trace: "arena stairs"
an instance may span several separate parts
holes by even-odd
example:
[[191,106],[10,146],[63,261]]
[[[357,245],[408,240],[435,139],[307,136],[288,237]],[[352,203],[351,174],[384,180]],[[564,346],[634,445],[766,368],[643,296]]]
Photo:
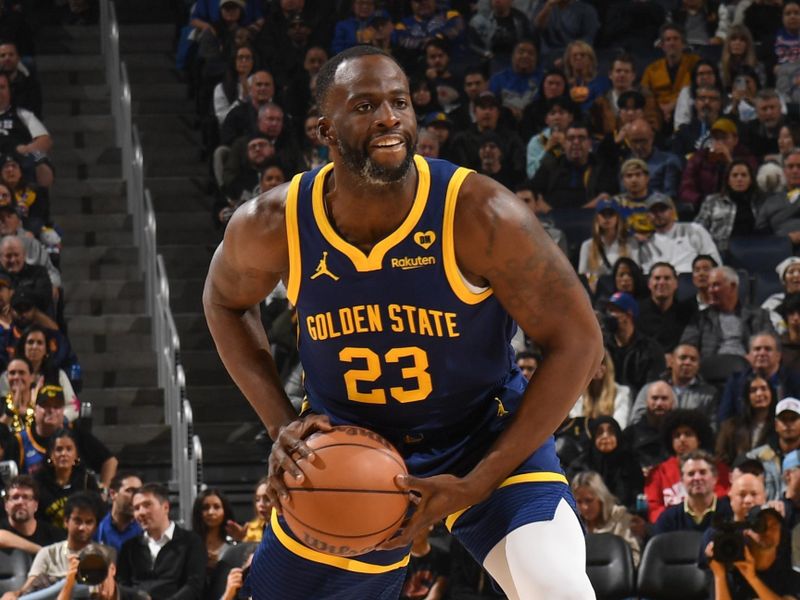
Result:
[[[123,467],[140,470],[148,480],[166,481],[170,474],[170,436],[163,417],[163,392],[157,388],[155,354],[151,347],[150,320],[145,313],[144,283],[136,264],[137,250],[133,244],[132,219],[127,213],[120,151],[115,147],[108,86],[105,81],[98,28],[47,26],[39,34],[37,63],[45,95],[44,121],[56,141],[53,156],[57,175],[51,201],[53,219],[65,231],[62,259],[69,336],[83,366],[84,388],[80,397],[93,403],[93,431],[117,454]],[[252,483],[263,475],[265,450],[253,440],[259,429],[255,415],[229,378],[219,360],[202,314],[201,291],[210,258],[220,238],[210,217],[211,198],[206,195],[207,169],[200,157],[193,107],[173,66],[172,43],[175,28],[171,21],[161,24],[125,23],[121,16],[121,53],[131,80],[134,122],[139,128],[144,152],[146,187],[150,189],[157,218],[158,252],[163,255],[169,277],[171,306],[181,339],[181,356],[187,376],[187,395],[193,408],[195,432],[203,444],[204,481],[231,494],[241,519],[250,518]]]

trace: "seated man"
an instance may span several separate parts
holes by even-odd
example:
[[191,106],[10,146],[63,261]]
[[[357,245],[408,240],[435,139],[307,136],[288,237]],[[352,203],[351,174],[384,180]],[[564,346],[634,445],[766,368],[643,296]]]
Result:
[[139,535],[142,531],[141,527],[134,517],[133,504],[133,495],[135,491],[142,487],[142,482],[140,477],[133,473],[124,471],[116,473],[108,489],[112,505],[110,511],[99,523],[95,537],[96,540],[119,551],[126,541]]
[[[705,382],[699,374],[700,364],[699,350],[695,347],[687,344],[680,344],[674,350],[668,363],[667,376],[664,380],[671,385],[675,399],[675,408],[697,410],[704,414],[712,424],[716,421],[717,391],[713,386]],[[652,384],[646,384],[639,393],[634,403],[631,414],[631,421],[637,420],[643,416],[646,410],[649,389]]]
[[786,190],[778,192],[767,197],[756,216],[756,229],[762,232],[780,236],[788,236],[794,245],[800,244],[800,202],[796,202],[800,196],[800,153],[800,149],[794,148],[784,159],[784,173],[786,180]]
[[8,235],[0,240],[0,272],[8,275],[12,282],[15,292],[25,290],[36,307],[43,312],[50,315],[54,315],[54,299],[58,296],[52,283],[46,267],[32,264],[28,264],[25,246],[21,238],[14,235]]
[[682,332],[696,310],[696,306],[691,299],[681,301],[676,298],[678,286],[678,276],[675,268],[672,264],[664,262],[657,262],[651,267],[648,278],[649,297],[639,301],[640,311],[639,327],[643,333],[654,338],[668,353],[672,353],[679,341]]
[[100,544],[92,543],[84,548],[79,555],[70,557],[70,568],[67,574],[62,588],[56,600],[68,600],[85,596],[73,595],[73,591],[77,591],[76,587],[80,563],[86,561],[95,559],[89,557],[96,557],[108,566],[106,578],[97,585],[90,587],[90,597],[94,600],[149,600],[149,596],[145,592],[117,585],[116,576],[117,569],[116,565],[117,551],[112,547]]
[[623,292],[617,292],[608,300],[607,312],[616,322],[616,331],[605,339],[606,347],[616,366],[615,373],[617,383],[631,387],[632,395],[637,393],[647,382],[655,380],[664,369],[665,365],[663,349],[656,340],[642,333],[636,325],[640,309],[632,296]]
[[48,546],[64,539],[66,534],[63,529],[56,527],[45,521],[36,519],[35,515],[38,508],[38,485],[30,475],[20,475],[11,480],[6,491],[4,502],[6,518],[0,521],[0,529],[11,532],[40,547]]
[[785,519],[788,529],[793,530],[800,525],[800,450],[795,450],[785,455],[783,460],[782,467],[783,476],[786,487],[783,497]]
[[200,600],[204,585],[207,555],[203,540],[196,533],[179,528],[169,517],[168,490],[157,484],[146,484],[133,494],[134,515],[144,532],[123,544],[118,561],[118,581],[122,584],[147,592],[153,600],[180,598],[187,600]]
[[635,455],[637,461],[646,476],[655,466],[665,460],[669,456],[662,440],[661,427],[666,417],[675,408],[675,399],[673,390],[669,383],[660,380],[649,384],[645,403],[646,409],[643,415],[624,430],[623,437],[625,443]]
[[765,489],[768,500],[781,500],[787,486],[782,476],[782,465],[784,457],[800,448],[800,400],[789,397],[778,402],[775,408],[775,416],[774,425],[776,436],[766,444],[755,448],[747,453],[747,457],[756,459],[761,461],[764,467],[765,475]]
[[763,485],[755,475],[744,474],[735,480],[729,492],[733,521],[740,523],[746,520],[765,519],[766,531],[757,534],[751,529],[744,529],[745,545],[744,556],[730,563],[721,562],[720,556],[716,554],[713,541],[718,531],[711,527],[704,536],[701,547],[700,566],[710,568],[712,577],[711,597],[735,600],[745,600],[753,598],[795,598],[800,587],[800,572],[792,570],[790,546],[787,542],[788,533],[785,529],[781,515],[775,509],[762,507],[765,500]]
[[733,374],[728,378],[720,400],[717,417],[719,425],[727,419],[743,414],[744,409],[745,385],[757,374],[765,379],[772,388],[776,390],[779,398],[789,396],[800,397],[800,375],[783,367],[781,363],[782,356],[780,341],[773,332],[755,332],[748,341],[748,353],[746,357],[750,364],[749,368]]
[[527,143],[527,154],[526,171],[529,178],[534,178],[545,157],[550,155],[556,158],[563,154],[565,142],[565,131],[574,119],[574,106],[571,100],[566,96],[558,96],[547,101],[545,119],[546,127],[538,133],[534,134]]
[[656,136],[651,124],[643,118],[637,118],[630,123],[625,134],[625,142],[629,149],[629,157],[641,159],[647,163],[650,175],[649,192],[659,192],[671,198],[677,197],[681,177],[682,167],[681,161],[677,156],[670,152],[662,150],[655,145]]
[[759,308],[751,308],[740,304],[738,291],[739,277],[735,270],[725,265],[711,270],[709,282],[710,303],[708,308],[696,314],[681,336],[681,342],[697,346],[703,359],[718,354],[737,354],[745,357],[747,344],[752,334],[763,331],[773,332],[768,312]]
[[709,141],[712,126],[716,123],[722,114],[722,96],[720,90],[712,86],[698,86],[695,94],[694,109],[695,115],[689,123],[680,126],[672,138],[671,151],[684,160],[688,160],[693,153],[703,149]]
[[531,183],[536,192],[543,195],[555,209],[566,208],[593,208],[599,199],[617,193],[618,185],[615,169],[592,151],[592,141],[589,128],[584,122],[571,122],[565,131],[564,144],[564,153],[557,158],[551,155],[545,156]]
[[686,495],[682,503],[671,506],[665,509],[657,519],[652,530],[653,535],[674,531],[688,530],[693,531],[704,531],[709,527],[717,511],[717,497],[715,493],[715,488],[717,481],[717,469],[714,459],[708,452],[701,450],[695,450],[679,457],[682,484],[686,491]]
[[709,233],[703,226],[696,223],[677,222],[677,210],[673,201],[668,197],[662,195],[658,196],[653,195],[646,202],[655,230],[654,242],[660,247],[667,247],[671,249],[669,261],[678,273],[691,273],[693,260],[700,255],[710,255],[715,261],[722,262],[719,252]]
[[57,592],[64,584],[64,580],[70,568],[70,556],[77,556],[90,542],[97,525],[97,510],[99,499],[86,493],[76,493],[67,500],[64,511],[67,534],[66,540],[43,547],[36,555],[25,583],[19,590],[6,592],[0,600],[14,600],[33,591],[49,588],[49,591]]

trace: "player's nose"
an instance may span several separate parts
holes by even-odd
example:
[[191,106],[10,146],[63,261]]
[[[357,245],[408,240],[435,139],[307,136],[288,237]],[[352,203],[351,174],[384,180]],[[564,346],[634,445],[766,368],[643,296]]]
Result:
[[389,101],[383,101],[377,108],[374,114],[376,124],[381,127],[390,129],[395,127],[400,123],[399,118],[394,108]]

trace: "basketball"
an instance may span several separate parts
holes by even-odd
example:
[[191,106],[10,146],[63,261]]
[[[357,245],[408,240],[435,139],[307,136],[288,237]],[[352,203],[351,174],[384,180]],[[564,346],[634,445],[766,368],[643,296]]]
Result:
[[307,547],[329,554],[341,556],[353,556],[366,553],[392,536],[404,520],[409,505],[408,495],[395,485],[395,476],[408,473],[403,459],[391,444],[375,432],[357,426],[339,426],[330,431],[313,434],[304,441],[316,453],[314,462],[294,457],[306,476],[301,484],[285,473],[284,478],[291,501],[282,504],[283,517],[291,530]]

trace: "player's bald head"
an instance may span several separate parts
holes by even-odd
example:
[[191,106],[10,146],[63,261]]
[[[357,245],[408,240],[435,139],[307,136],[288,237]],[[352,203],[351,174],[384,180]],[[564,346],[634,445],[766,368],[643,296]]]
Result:
[[392,56],[377,47],[365,45],[360,45],[345,50],[332,57],[322,67],[317,75],[315,97],[317,106],[325,117],[327,110],[327,100],[332,87],[339,83],[347,84],[345,80],[351,78],[351,74],[342,72],[351,63],[355,63],[366,57],[382,58],[390,61],[396,65],[399,75],[405,78],[402,68]]

